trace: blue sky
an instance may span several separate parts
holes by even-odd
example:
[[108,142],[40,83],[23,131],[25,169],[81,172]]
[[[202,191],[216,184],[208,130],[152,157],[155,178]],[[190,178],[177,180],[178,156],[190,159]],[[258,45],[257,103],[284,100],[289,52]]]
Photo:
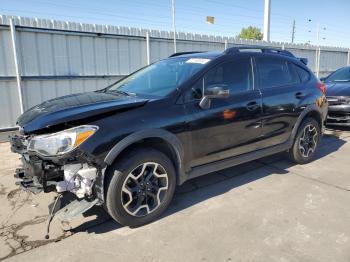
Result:
[[[172,21],[171,12],[171,0],[78,0],[0,0],[0,14],[17,15],[31,17],[36,17],[101,24],[106,24],[167,30],[171,30]],[[295,43],[305,43],[310,41],[313,45],[316,41],[316,31],[317,23],[320,23],[320,44],[325,45],[350,47],[350,0],[271,0],[271,40],[276,41],[290,42],[293,18],[296,20],[296,26]],[[262,29],[264,0],[176,0],[176,23],[178,31],[191,32],[228,36],[236,36],[242,27],[253,25]],[[207,15],[215,17],[215,25],[209,25],[205,21]]]

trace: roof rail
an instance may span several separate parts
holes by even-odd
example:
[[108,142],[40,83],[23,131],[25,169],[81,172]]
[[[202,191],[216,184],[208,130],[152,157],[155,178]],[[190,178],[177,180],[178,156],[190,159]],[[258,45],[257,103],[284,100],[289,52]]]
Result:
[[173,54],[169,56],[169,58],[172,57],[180,56],[181,55],[191,54],[198,53],[202,53],[206,51],[190,51],[188,52],[178,52]]
[[259,50],[263,53],[272,53],[279,54],[292,57],[295,57],[292,53],[286,50],[275,48],[268,47],[262,46],[238,46],[236,47],[232,47],[225,50],[225,54],[236,54],[234,53],[244,52],[244,50]]

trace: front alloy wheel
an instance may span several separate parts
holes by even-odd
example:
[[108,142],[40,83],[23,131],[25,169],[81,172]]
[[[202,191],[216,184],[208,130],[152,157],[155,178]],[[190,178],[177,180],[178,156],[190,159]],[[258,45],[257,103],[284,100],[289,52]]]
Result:
[[168,207],[173,197],[176,185],[176,173],[172,162],[166,155],[159,151],[151,148],[141,148],[128,151],[117,161],[107,169],[105,183],[105,207],[113,219],[123,225],[132,226],[139,226],[153,221]]
[[130,172],[124,181],[121,193],[121,199],[123,207],[127,213],[133,216],[140,217],[145,216],[156,210],[161,204],[164,199],[168,189],[168,175],[162,165],[154,162],[147,162],[140,165]]

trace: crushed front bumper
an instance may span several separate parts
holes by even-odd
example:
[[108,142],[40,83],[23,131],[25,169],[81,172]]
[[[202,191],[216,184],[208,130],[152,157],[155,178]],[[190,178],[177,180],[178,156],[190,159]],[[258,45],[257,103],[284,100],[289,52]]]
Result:
[[[47,224],[46,238],[48,238],[48,234],[51,221],[55,215],[62,223],[66,223],[89,209],[96,204],[98,205],[103,203],[103,178],[104,170],[96,165],[89,159],[85,158],[81,152],[76,152],[62,158],[47,158],[41,157],[33,153],[27,151],[28,138],[20,135],[16,135],[10,138],[11,148],[12,151],[21,155],[22,165],[16,171],[14,176],[17,180],[16,184],[20,186],[21,189],[29,191],[35,194],[42,192],[46,193],[51,192],[57,192],[58,195],[53,203],[49,207],[50,210]],[[71,199],[72,195],[72,192],[76,199],[74,201],[61,201],[62,198],[66,196]],[[63,202],[68,203],[62,207]]]
[[25,137],[16,135],[10,138],[12,152],[22,155],[21,156],[22,167],[16,169],[14,177],[19,180],[16,183],[23,189],[28,190],[34,193],[39,193],[43,191],[44,193],[55,191],[55,187],[58,181],[60,181],[63,177],[62,165],[56,164],[52,161],[48,160],[44,160],[35,155],[30,155],[27,151],[27,142]]

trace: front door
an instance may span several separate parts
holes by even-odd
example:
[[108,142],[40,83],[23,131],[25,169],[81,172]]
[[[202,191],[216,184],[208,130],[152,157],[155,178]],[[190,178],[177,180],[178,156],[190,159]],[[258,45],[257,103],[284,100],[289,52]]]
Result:
[[190,117],[189,128],[191,139],[192,156],[191,167],[197,166],[255,150],[259,148],[259,138],[261,134],[261,108],[262,100],[260,92],[254,89],[254,76],[251,56],[242,58],[233,58],[229,61],[223,62],[208,71],[192,88],[190,92],[193,98],[201,99],[203,90],[217,86],[226,87],[230,93],[229,97],[223,98],[212,98],[210,108],[204,109],[200,108],[196,99],[185,105],[187,111]]

